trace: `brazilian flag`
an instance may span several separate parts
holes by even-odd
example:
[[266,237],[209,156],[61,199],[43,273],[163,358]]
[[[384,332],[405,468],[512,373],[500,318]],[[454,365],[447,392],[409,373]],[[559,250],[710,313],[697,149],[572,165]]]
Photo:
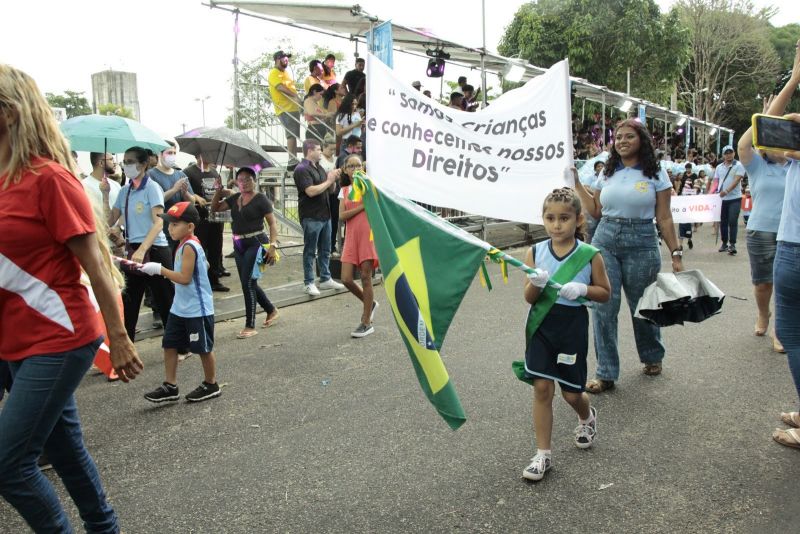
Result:
[[350,195],[354,199],[361,197],[372,231],[375,245],[385,279],[385,289],[397,324],[423,391],[439,413],[454,431],[467,420],[462,407],[439,353],[451,322],[468,288],[486,256],[489,245],[410,201],[398,197],[386,190],[379,191],[364,174],[357,174]]

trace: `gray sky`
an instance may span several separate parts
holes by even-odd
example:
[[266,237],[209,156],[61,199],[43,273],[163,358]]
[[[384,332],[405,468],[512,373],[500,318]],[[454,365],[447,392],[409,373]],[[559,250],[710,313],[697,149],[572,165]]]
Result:
[[[27,0],[22,2],[4,2],[2,9],[3,29],[0,33],[0,61],[24,70],[35,78],[43,91],[60,93],[66,90],[84,91],[91,103],[91,74],[109,68],[137,73],[142,122],[166,137],[178,135],[185,123],[187,129],[202,125],[201,105],[195,98],[211,96],[205,103],[206,125],[221,125],[231,106],[230,80],[232,76],[233,28],[232,15],[203,6],[199,0],[140,0],[135,2],[114,0],[81,0],[69,2]],[[343,4],[359,3],[367,12],[411,26],[426,28],[443,37],[469,45],[481,46],[480,0],[439,1],[407,0],[392,2],[373,0],[354,0]],[[242,60],[254,59],[263,51],[271,51],[279,38],[289,38],[299,50],[318,44],[344,53],[348,60],[336,70],[341,74],[352,66],[353,44],[345,40],[326,37],[264,21],[241,17],[239,55]],[[487,48],[494,49],[523,0],[492,0],[487,3]],[[437,95],[440,84],[426,79],[424,59],[395,54],[395,69],[408,80],[419,79]],[[800,21],[800,0],[755,0],[757,6],[772,4],[781,10],[772,21],[776,26]],[[480,75],[448,67],[444,79],[455,81],[458,75],[465,73],[476,86]],[[674,0],[656,0],[663,10],[671,6]]]

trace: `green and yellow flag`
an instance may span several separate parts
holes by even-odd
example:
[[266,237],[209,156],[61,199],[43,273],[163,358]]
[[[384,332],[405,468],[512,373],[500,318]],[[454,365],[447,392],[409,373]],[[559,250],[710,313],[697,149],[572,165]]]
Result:
[[465,422],[466,416],[439,353],[449,326],[465,294],[491,246],[410,201],[400,198],[385,190],[379,191],[364,174],[357,174],[351,192],[351,199],[362,198],[372,230],[375,245],[385,279],[385,289],[397,324],[424,393],[450,427],[455,430]]

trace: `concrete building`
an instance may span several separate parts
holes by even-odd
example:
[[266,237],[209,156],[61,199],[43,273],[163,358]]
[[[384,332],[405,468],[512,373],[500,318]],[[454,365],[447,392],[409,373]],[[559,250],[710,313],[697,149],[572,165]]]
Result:
[[138,96],[136,73],[108,70],[92,74],[93,111],[97,114],[100,107],[107,104],[112,104],[133,110],[135,120],[140,121],[140,112]]

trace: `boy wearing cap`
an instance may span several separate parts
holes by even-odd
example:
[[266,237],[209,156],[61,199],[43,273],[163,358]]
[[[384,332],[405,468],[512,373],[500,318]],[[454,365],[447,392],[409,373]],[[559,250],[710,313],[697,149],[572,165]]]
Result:
[[214,315],[213,302],[205,254],[200,242],[194,235],[195,226],[199,223],[199,213],[191,202],[178,202],[160,216],[169,223],[169,234],[178,243],[175,254],[175,270],[164,268],[160,263],[148,262],[139,269],[146,274],[163,276],[175,283],[175,297],[168,317],[162,342],[165,364],[165,382],[153,391],[144,395],[145,399],[151,402],[177,401],[180,397],[177,382],[178,351],[188,349],[200,355],[205,378],[200,386],[186,396],[186,401],[197,402],[216,397],[222,394],[215,377],[215,357],[212,351],[214,334]]

